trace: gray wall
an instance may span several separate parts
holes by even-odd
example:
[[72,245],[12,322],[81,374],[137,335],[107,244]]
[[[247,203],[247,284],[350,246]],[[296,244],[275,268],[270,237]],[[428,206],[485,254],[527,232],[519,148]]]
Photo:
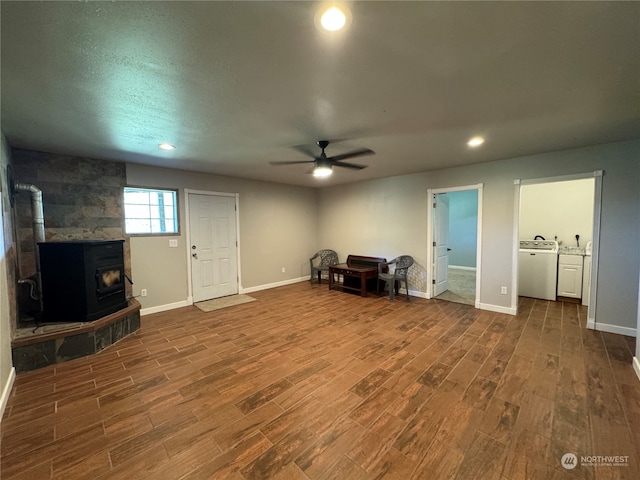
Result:
[[[542,178],[604,170],[602,204],[601,243],[596,318],[597,323],[619,326],[635,330],[637,320],[640,243],[640,164],[638,157],[640,141],[632,141],[550,153],[364,182],[322,189],[319,200],[319,236],[322,245],[336,245],[341,257],[351,253],[391,257],[403,253],[412,255],[422,269],[426,268],[427,243],[427,189],[453,187],[483,183],[481,303],[504,308],[513,308],[510,295],[500,295],[500,286],[507,285],[512,292],[513,255],[516,242],[514,235],[514,180]],[[419,282],[410,288],[426,292],[426,286]],[[348,217],[349,222],[337,221]]]
[[[299,187],[139,165],[127,164],[127,181],[130,185],[179,189],[180,236],[171,237],[131,237],[132,275],[135,283],[134,295],[138,295],[142,287],[148,289],[148,297],[138,297],[143,309],[152,308],[186,301],[188,294],[187,249],[186,240],[185,189],[225,193],[238,193],[240,260],[241,289],[259,288],[293,280],[309,275],[308,259],[319,248],[317,238],[317,190]],[[178,248],[169,248],[169,238],[178,238]]]
[[410,289],[426,292],[426,218],[427,193],[422,175],[408,175],[321,189],[319,193],[319,236],[321,244],[338,252],[340,260],[344,261],[349,254],[383,257],[389,260],[403,254],[411,255],[416,262],[410,271]]
[[12,376],[13,369],[11,347],[11,340],[16,324],[17,309],[16,302],[16,259],[11,210],[8,192],[9,192],[6,174],[7,165],[11,164],[10,151],[3,134],[0,134],[0,189],[2,223],[0,222],[0,329],[0,392],[3,396],[2,401],[6,401],[8,393],[7,388],[11,386],[9,382]]
[[478,208],[478,190],[464,190],[466,191],[451,192],[447,194],[449,198],[449,246],[451,250],[449,257],[449,264],[453,266],[472,267],[476,268],[477,238]]

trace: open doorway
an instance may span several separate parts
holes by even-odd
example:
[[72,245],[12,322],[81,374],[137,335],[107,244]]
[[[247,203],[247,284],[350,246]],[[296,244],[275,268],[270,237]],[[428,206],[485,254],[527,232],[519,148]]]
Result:
[[428,298],[437,298],[442,300],[471,305],[479,307],[480,257],[482,184],[478,185],[428,190],[430,202],[428,225],[429,229],[428,236],[432,241],[427,256],[429,260],[431,278]]
[[[597,262],[600,227],[601,171],[590,173],[520,181],[516,182],[517,230],[517,273],[513,278],[517,280],[518,288],[513,290],[520,296],[537,297],[526,293],[528,284],[540,285],[543,280],[534,278],[532,274],[542,272],[537,265],[533,265],[529,258],[550,257],[549,252],[530,251],[522,245],[535,239],[552,245],[558,252],[553,254],[553,283],[550,296],[544,298],[548,300],[558,300],[580,303],[587,307],[587,326],[595,329],[595,305],[597,285]],[[517,306],[517,297],[513,301]]]

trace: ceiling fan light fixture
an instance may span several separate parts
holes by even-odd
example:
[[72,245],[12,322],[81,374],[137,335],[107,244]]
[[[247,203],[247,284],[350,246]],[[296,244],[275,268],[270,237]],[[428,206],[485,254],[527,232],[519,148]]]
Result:
[[362,148],[341,154],[328,157],[325,152],[325,148],[331,143],[327,140],[320,140],[316,142],[322,151],[320,155],[308,151],[306,146],[293,147],[308,156],[312,156],[314,160],[277,161],[270,161],[271,165],[277,166],[282,165],[305,164],[313,164],[313,169],[309,173],[318,178],[327,177],[332,174],[332,170],[334,166],[356,170],[363,170],[366,166],[343,161],[351,158],[374,154],[375,152],[367,148]]
[[331,166],[318,166],[314,168],[313,172],[313,176],[321,178],[330,176],[332,174],[332,170]]
[[475,136],[468,141],[467,144],[470,147],[475,148],[483,144],[485,140],[484,139],[484,138],[479,136]]

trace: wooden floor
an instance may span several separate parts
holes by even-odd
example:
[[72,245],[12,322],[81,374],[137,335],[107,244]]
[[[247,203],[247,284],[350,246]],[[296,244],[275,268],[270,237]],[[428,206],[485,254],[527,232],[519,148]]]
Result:
[[[378,297],[364,298],[303,283],[250,294],[258,301],[208,313],[189,307],[143,317],[142,330],[97,355],[18,375],[2,424],[2,479],[63,480],[146,479],[437,479],[640,479],[640,382],[631,367],[635,339],[585,329],[584,306],[522,299],[517,317],[477,310],[470,306],[433,300]],[[559,461],[566,452],[581,456],[627,456],[627,467],[602,464],[564,469]]]

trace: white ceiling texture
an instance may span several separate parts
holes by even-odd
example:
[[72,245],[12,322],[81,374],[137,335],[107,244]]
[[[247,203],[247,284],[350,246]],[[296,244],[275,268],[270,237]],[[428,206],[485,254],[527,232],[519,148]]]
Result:
[[[315,18],[326,3],[269,1],[201,2],[1,1],[1,127],[12,147],[147,164],[312,187],[333,185],[640,137],[640,2],[343,2],[352,16],[348,27],[338,32],[322,31]],[[334,175],[322,180],[309,175],[310,165],[271,166],[269,162],[307,160],[298,147],[324,139],[335,141],[326,149],[329,156],[365,147],[377,152],[352,161],[369,167],[360,171],[334,167]],[[466,141],[477,134],[487,141],[477,149],[468,148]],[[157,148],[164,141],[178,148],[168,152]]]

